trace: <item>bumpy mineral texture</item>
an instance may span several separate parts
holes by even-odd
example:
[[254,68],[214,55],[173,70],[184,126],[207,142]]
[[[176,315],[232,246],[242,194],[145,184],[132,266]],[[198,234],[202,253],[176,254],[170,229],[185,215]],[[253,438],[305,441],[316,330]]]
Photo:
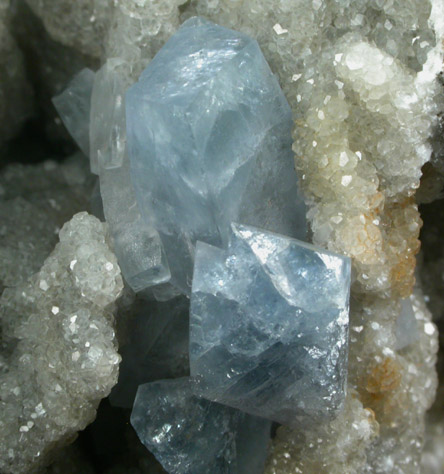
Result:
[[39,271],[25,283],[4,290],[0,300],[1,340],[0,391],[0,471],[7,473],[23,473],[40,464],[54,448],[72,441],[76,434],[93,420],[100,399],[108,395],[117,378],[120,357],[117,352],[113,324],[113,304],[121,292],[123,285],[116,259],[108,246],[106,225],[86,213],[79,213],[60,230],[60,242]]

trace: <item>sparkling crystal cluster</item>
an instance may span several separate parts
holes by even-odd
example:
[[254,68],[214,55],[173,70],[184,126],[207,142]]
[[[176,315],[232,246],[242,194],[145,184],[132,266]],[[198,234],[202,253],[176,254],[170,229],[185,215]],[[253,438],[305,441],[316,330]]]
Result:
[[[423,440],[425,411],[432,403],[437,382],[435,368],[438,335],[419,288],[412,294],[416,253],[421,222],[415,200],[415,192],[419,200],[434,200],[442,183],[442,142],[437,117],[442,110],[441,86],[435,77],[441,72],[444,9],[440,0],[332,0],[252,0],[247,2],[228,0],[201,0],[161,2],[124,0],[112,3],[95,0],[76,2],[28,1],[55,39],[96,58],[101,56],[103,68],[95,77],[91,105],[96,119],[91,122],[90,143],[96,142],[92,163],[100,177],[106,215],[115,243],[117,234],[129,229],[128,236],[141,231],[147,238],[124,276],[134,276],[133,285],[143,282],[151,263],[136,257],[154,246],[160,269],[166,259],[153,227],[139,229],[142,213],[136,206],[136,196],[131,189],[126,139],[121,127],[113,129],[112,125],[124,121],[124,90],[134,83],[160,48],[187,18],[198,15],[255,38],[283,89],[293,114],[293,147],[300,183],[304,189],[314,244],[352,258],[353,285],[351,293],[350,336],[347,398],[337,419],[300,430],[282,427],[277,430],[265,472],[272,474],[303,473],[418,473]],[[434,418],[427,432],[427,450],[423,459],[424,472],[440,472],[438,451],[442,445],[442,425]],[[440,260],[428,261],[422,276],[429,289],[441,279]],[[157,297],[165,299],[174,295],[169,288],[157,288]],[[435,310],[442,299],[438,291],[433,289],[431,301]]]
[[260,231],[248,226],[233,224],[227,251],[200,242],[197,247],[190,311],[190,357],[191,373],[199,382],[198,393],[209,399],[235,407],[252,414],[299,427],[333,418],[342,406],[345,394],[348,335],[348,307],[350,280],[350,261],[346,258],[326,252],[299,241]]
[[116,259],[109,247],[105,224],[84,212],[75,215],[60,231],[60,242],[44,263],[41,269],[26,282],[4,290],[0,299],[0,316],[2,324],[2,347],[0,371],[0,471],[7,473],[24,473],[43,462],[53,448],[71,442],[76,433],[93,420],[100,399],[107,395],[116,382],[120,357],[117,353],[113,325],[113,305],[124,286]]

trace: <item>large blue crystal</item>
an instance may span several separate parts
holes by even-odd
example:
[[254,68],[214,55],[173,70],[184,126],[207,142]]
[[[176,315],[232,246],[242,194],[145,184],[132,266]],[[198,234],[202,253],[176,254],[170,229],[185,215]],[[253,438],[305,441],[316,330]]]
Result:
[[146,221],[160,233],[171,273],[170,283],[182,293],[189,294],[192,274],[195,241],[199,240],[215,245],[226,244],[230,222],[235,221],[302,238],[305,234],[305,209],[298,192],[291,145],[292,116],[290,108],[256,41],[245,35],[216,25],[200,18],[192,18],[186,22],[159,52],[126,95],[127,142],[137,202]]
[[245,414],[231,408],[196,397],[193,393],[192,384],[189,378],[165,380],[145,384],[139,387],[131,416],[131,423],[143,443],[156,457],[168,473],[178,474],[259,474],[263,471],[271,425],[269,421]]
[[350,260],[296,240],[233,223],[228,249],[224,250],[202,243],[197,244],[191,302],[190,327],[190,358],[191,374],[199,383],[197,393],[211,400],[232,406],[249,413],[262,416],[284,424],[299,426],[305,422],[312,423],[333,417],[342,404],[345,394],[348,346],[348,307],[350,280]]

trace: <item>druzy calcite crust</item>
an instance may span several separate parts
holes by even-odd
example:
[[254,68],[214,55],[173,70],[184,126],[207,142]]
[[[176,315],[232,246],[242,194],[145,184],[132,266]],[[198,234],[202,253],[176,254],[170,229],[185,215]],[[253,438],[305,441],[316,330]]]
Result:
[[182,293],[190,294],[195,241],[200,240],[216,246],[227,241],[230,222],[235,221],[302,238],[305,234],[305,208],[298,195],[291,143],[292,114],[289,106],[256,41],[246,35],[219,26],[200,18],[192,18],[186,22],[159,52],[126,95],[127,141],[136,200],[145,220],[159,232],[171,273],[170,283]]
[[348,340],[348,304],[350,280],[350,260],[290,238],[258,230],[252,227],[233,224],[228,249],[224,250],[198,242],[192,291],[190,319],[190,356],[191,374],[198,382],[196,392],[209,399],[232,406],[252,414],[263,416],[286,425],[296,426],[333,417],[342,405],[345,395]]

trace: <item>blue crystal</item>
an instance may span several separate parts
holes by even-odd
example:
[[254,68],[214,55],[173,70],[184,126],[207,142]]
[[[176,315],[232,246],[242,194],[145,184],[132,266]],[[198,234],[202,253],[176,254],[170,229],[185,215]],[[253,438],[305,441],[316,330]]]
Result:
[[230,222],[235,221],[301,238],[305,236],[305,209],[298,192],[291,145],[292,116],[290,108],[256,41],[245,35],[216,25],[200,18],[191,18],[178,31],[164,46],[142,74],[138,82],[129,88],[126,95],[127,142],[136,199],[145,220],[159,232],[171,273],[171,284],[185,294],[190,294],[195,241],[199,240],[215,245],[227,243]]
[[177,474],[260,474],[263,470],[270,433],[270,421],[250,416],[228,407],[197,397],[193,394],[192,384],[189,378],[171,380],[164,380],[141,385],[138,390],[131,417],[131,422],[143,444],[155,455],[167,472]]
[[197,244],[190,310],[190,360],[191,374],[199,383],[196,393],[214,401],[285,424],[298,426],[332,418],[342,406],[345,394],[348,346],[348,313],[350,278],[350,260],[296,240],[243,225],[233,224],[227,251],[202,243]]
[[110,394],[110,400],[113,405],[131,409],[139,385],[156,380],[185,376],[189,375],[189,299],[182,296],[165,302],[138,300],[133,311],[127,330],[127,337],[119,351],[123,357],[119,369],[119,381]]
[[[94,82],[95,74],[92,70],[85,68],[74,77],[63,92],[52,99],[53,103],[65,126],[80,148],[85,155],[89,157],[90,143],[89,136],[90,118],[91,96]],[[92,170],[96,173],[98,171]]]
[[399,316],[397,319],[395,328],[396,344],[396,349],[400,350],[414,343],[419,337],[419,331],[412,303],[410,298],[401,299],[401,311]]

